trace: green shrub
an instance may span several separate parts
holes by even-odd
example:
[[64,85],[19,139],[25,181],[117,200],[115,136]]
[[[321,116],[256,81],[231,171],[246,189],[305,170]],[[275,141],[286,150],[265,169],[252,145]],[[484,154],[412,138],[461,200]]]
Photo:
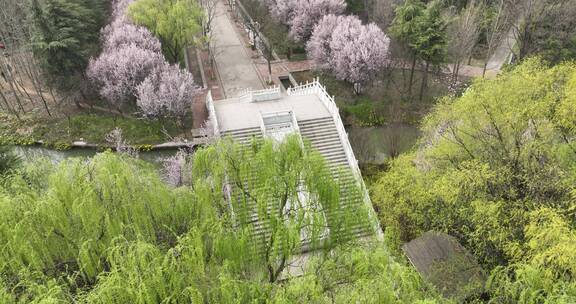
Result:
[[375,108],[373,103],[365,99],[363,99],[360,103],[353,105],[348,105],[344,107],[344,112],[348,113],[348,115],[351,115],[355,122],[355,125],[362,126],[379,126],[385,123],[384,117],[378,114]]

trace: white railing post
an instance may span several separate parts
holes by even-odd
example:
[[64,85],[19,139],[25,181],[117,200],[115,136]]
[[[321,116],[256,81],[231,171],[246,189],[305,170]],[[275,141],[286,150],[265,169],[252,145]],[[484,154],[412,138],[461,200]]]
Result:
[[275,86],[267,89],[252,91],[253,90],[248,90],[243,93],[238,97],[241,101],[246,102],[268,101],[282,98],[281,97],[281,91],[279,86]]
[[211,122],[213,127],[213,132],[214,136],[219,137],[220,133],[219,126],[216,114],[212,96],[211,90],[208,90],[205,101],[209,116],[208,118]]

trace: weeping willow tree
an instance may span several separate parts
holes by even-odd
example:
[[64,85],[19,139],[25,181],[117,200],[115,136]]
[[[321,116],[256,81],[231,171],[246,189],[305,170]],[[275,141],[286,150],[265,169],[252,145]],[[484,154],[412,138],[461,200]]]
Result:
[[[301,302],[326,303],[383,303],[435,303],[437,295],[421,283],[417,274],[407,267],[395,262],[382,244],[360,245],[337,237],[335,227],[351,224],[360,213],[333,219],[320,213],[338,201],[338,182],[328,178],[326,165],[316,152],[307,151],[294,136],[281,144],[264,141],[245,147],[225,141],[196,152],[189,162],[193,176],[190,185],[174,188],[163,183],[153,167],[123,155],[102,153],[89,160],[78,159],[65,161],[57,165],[40,161],[24,166],[0,185],[0,303],[284,303]],[[285,266],[305,247],[318,249],[301,276],[279,282]],[[255,233],[256,224],[249,222],[254,217],[267,229],[266,233]],[[253,212],[243,211],[242,204],[249,204],[250,198],[255,198]],[[307,192],[306,200],[297,193]],[[252,179],[240,179],[249,174]]]
[[[235,226],[244,228],[249,230],[267,272],[269,282],[277,281],[295,254],[315,250],[329,250],[339,243],[345,242],[354,236],[352,229],[371,229],[368,213],[364,204],[356,204],[354,208],[344,208],[340,205],[347,199],[364,200],[356,182],[344,178],[334,179],[331,171],[319,153],[314,151],[297,136],[288,136],[281,145],[271,141],[254,141],[250,147],[224,142],[198,153],[195,159],[193,175],[197,183],[208,180],[224,188],[213,191],[219,196],[213,198]],[[343,172],[339,176],[346,176]]]

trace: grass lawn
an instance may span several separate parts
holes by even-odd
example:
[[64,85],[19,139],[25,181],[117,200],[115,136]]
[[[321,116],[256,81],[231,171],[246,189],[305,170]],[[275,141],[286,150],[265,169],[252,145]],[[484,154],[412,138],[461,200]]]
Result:
[[446,76],[429,73],[427,88],[421,101],[419,95],[423,72],[415,71],[412,94],[408,94],[409,70],[395,69],[384,73],[371,84],[366,86],[361,95],[354,94],[352,84],[338,80],[329,74],[313,71],[309,71],[293,73],[293,76],[298,83],[312,81],[314,77],[319,77],[322,84],[326,86],[328,93],[335,96],[336,102],[340,108],[342,117],[348,125],[363,126],[373,126],[386,125],[392,123],[400,123],[412,125],[418,125],[423,116],[427,114],[435,103],[438,97],[448,95],[448,80]]
[[36,119],[26,118],[22,121],[18,121],[13,117],[0,113],[0,142],[12,144],[30,144],[35,141],[42,140],[47,144],[59,148],[65,148],[76,140],[83,139],[89,143],[106,144],[105,136],[116,127],[122,129],[124,138],[128,143],[136,145],[145,145],[161,143],[181,134],[182,130],[176,126],[175,121],[151,121],[133,117],[123,117],[92,111],[85,111],[72,115],[69,119],[65,117]]

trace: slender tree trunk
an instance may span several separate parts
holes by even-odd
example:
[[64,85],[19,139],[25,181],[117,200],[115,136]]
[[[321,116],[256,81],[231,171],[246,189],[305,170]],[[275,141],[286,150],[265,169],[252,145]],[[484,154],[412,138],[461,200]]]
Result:
[[422,80],[422,84],[420,89],[420,93],[419,100],[422,101],[423,97],[427,84],[428,70],[429,66],[429,62],[427,60],[426,63],[425,68]]
[[355,95],[360,95],[362,91],[362,84],[360,83],[354,83],[353,86],[354,91]]
[[[28,71],[26,67],[22,63],[22,68],[27,72],[27,76],[32,84],[33,87],[37,94],[40,98],[48,115],[51,117],[52,115],[49,109],[48,104],[46,100],[40,87],[38,87],[34,80],[30,71]],[[31,99],[32,102],[32,98],[27,94]],[[24,82],[23,78],[21,82]],[[25,88],[21,85],[23,89]]]
[[62,100],[58,101],[53,92],[52,88],[50,87],[48,87],[48,90],[51,97],[54,103],[59,106],[61,104]]
[[[22,112],[25,113],[25,110],[22,104],[22,102],[19,96],[19,92],[17,92],[16,88],[15,88],[12,80],[10,79],[8,82],[10,86],[12,93],[13,93],[19,107]],[[11,77],[10,74],[9,77]]]
[[272,49],[270,45],[268,48],[268,56],[267,60],[269,76],[268,82],[271,83],[272,83],[272,71],[271,67],[272,53]]
[[18,120],[20,120],[20,117],[17,111],[12,107],[10,103],[5,96],[1,89],[0,90],[0,96],[1,96],[3,101],[6,106],[6,109],[17,117]]
[[48,115],[51,117],[52,115],[50,111],[47,103],[43,96],[40,93],[41,99],[42,101],[45,109]]
[[461,63],[460,60],[458,60],[455,65],[453,77],[453,81],[456,82],[458,81],[460,67]]
[[415,53],[413,56],[413,57],[411,69],[409,81],[408,93],[410,97],[411,96],[412,90],[413,80],[416,63],[417,58]]

